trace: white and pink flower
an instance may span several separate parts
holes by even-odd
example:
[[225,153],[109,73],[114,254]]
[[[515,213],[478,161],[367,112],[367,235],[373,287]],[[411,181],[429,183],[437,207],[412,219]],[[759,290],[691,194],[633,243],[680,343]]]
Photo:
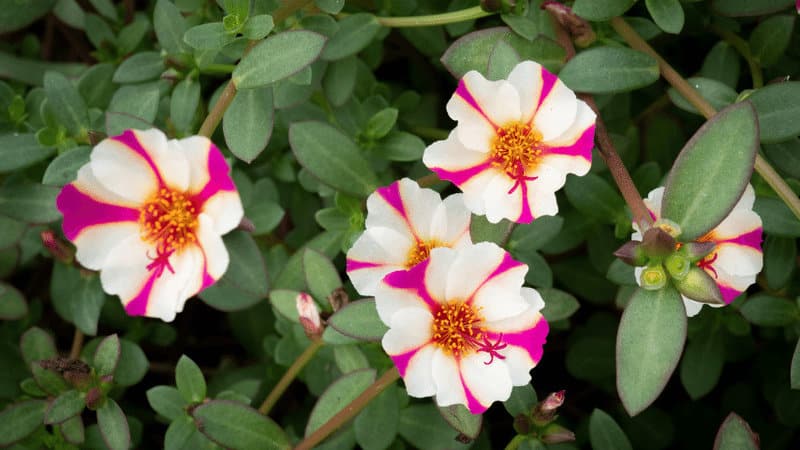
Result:
[[490,81],[474,70],[464,75],[447,106],[448,115],[459,123],[446,140],[433,143],[424,151],[423,162],[442,179],[451,181],[463,190],[465,204],[474,214],[484,215],[494,224],[504,218],[521,223],[528,223],[541,215],[555,215],[558,210],[555,194],[564,184],[567,174],[585,175],[590,169],[595,127],[595,113],[554,75],[535,62],[525,60],[512,70],[507,80]]
[[[748,185],[740,199],[726,218],[713,229],[695,241],[716,243],[715,249],[696,264],[714,279],[719,288],[725,304],[729,304],[755,282],[757,275],[763,267],[762,236],[762,222],[758,214],[753,211],[755,196],[752,186]],[[659,220],[664,191],[664,187],[659,187],[650,192],[644,201],[654,220]],[[706,303],[698,302],[683,296],[688,317],[696,315]],[[635,277],[638,284],[643,267],[636,267]],[[634,240],[642,240],[642,235],[637,231],[630,237]],[[713,307],[719,307],[725,305],[707,304]]]
[[508,400],[512,387],[529,383],[531,369],[540,361],[549,327],[539,311],[545,304],[536,290],[522,287],[528,267],[512,259],[508,253],[493,243],[483,242],[460,249],[432,248],[429,258],[406,271],[393,272],[386,276],[377,290],[376,305],[380,318],[389,328],[382,340],[383,347],[392,359],[404,381],[409,395],[416,397],[435,396],[439,406],[463,404],[474,414],[482,413],[495,401]]
[[65,236],[77,246],[76,259],[86,268],[99,271],[103,289],[109,294],[118,295],[129,315],[155,317],[170,322],[183,308],[186,300],[212,284],[222,276],[228,267],[229,257],[221,237],[239,224],[243,215],[242,204],[229,173],[229,168],[218,148],[205,137],[196,136],[171,141],[158,129],[144,131],[128,130],[121,135],[105,139],[92,150],[90,162],[79,169],[76,181],[64,186],[57,199],[57,206],[64,216],[63,229]]
[[471,244],[469,229],[471,215],[464,205],[461,194],[452,195],[443,200],[435,190],[421,188],[412,180],[405,178],[378,189],[367,198],[366,230],[353,245],[347,254],[347,272],[356,290],[362,295],[373,296],[378,285],[386,274],[399,270],[406,270],[427,259],[431,249],[438,247],[458,247]]

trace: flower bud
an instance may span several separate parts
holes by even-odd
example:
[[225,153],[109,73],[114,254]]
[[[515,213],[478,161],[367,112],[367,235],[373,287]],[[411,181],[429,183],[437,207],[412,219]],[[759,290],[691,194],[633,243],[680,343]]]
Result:
[[53,231],[49,230],[45,230],[40,233],[40,235],[43,245],[48,252],[52,255],[54,259],[66,264],[69,264],[73,261],[74,253],[70,247],[59,239],[58,239]]
[[556,20],[568,31],[576,45],[580,47],[586,47],[593,43],[596,39],[596,35],[588,21],[575,14],[570,8],[557,1],[547,0],[541,3],[541,8],[551,13]]
[[303,327],[306,334],[312,340],[318,339],[321,335],[323,330],[318,308],[312,297],[306,293],[302,292],[296,297],[296,306],[298,313],[300,322]]
[[675,252],[676,242],[672,236],[662,229],[655,226],[645,231],[642,242],[641,247],[645,255],[651,259],[661,259]]
[[684,279],[692,266],[691,261],[686,257],[678,253],[674,253],[668,256],[664,262],[664,266],[669,274],[673,279],[680,280]]
[[640,279],[641,285],[644,289],[653,290],[657,290],[663,288],[667,282],[667,275],[663,267],[659,264],[656,265],[648,266],[641,272]]
[[96,410],[100,405],[101,401],[104,398],[100,389],[96,387],[93,387],[87,391],[85,398],[85,403],[87,407],[91,410]]
[[647,258],[642,250],[640,241],[629,241],[624,244],[615,251],[614,255],[627,264],[634,266],[642,266],[646,264]]
[[350,299],[348,293],[341,287],[337,287],[327,298],[327,299],[332,308],[334,313],[336,312],[349,303]]
[[681,294],[693,300],[704,303],[717,304],[721,305],[725,304],[718,286],[712,277],[702,269],[696,266],[692,266],[685,277],[681,280],[676,279],[674,284]]
[[558,408],[563,405],[565,397],[565,390],[563,390],[549,394],[545,400],[537,404],[532,414],[532,418],[535,424],[542,426],[551,422],[555,419]]

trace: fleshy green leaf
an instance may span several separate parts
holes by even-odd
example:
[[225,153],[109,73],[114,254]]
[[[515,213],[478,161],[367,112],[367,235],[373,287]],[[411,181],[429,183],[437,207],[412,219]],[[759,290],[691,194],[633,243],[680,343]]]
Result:
[[206,383],[201,369],[188,356],[184,355],[179,359],[175,369],[176,385],[178,390],[181,395],[187,402],[198,403],[204,400],[206,395]]
[[98,321],[102,307],[107,297],[102,289],[98,274],[88,273],[82,273],[78,268],[59,263],[55,263],[50,284],[50,292],[54,308],[59,315],[65,320],[72,323],[83,332],[88,335],[96,335]]
[[97,422],[104,442],[109,450],[126,450],[130,448],[131,440],[129,425],[126,417],[124,413],[117,403],[112,398],[107,398],[102,406],[97,411]]
[[512,390],[510,397],[503,404],[507,412],[513,417],[515,417],[521,414],[530,414],[538,401],[536,393],[530,384],[526,384],[521,386],[515,386]]
[[296,305],[296,299],[300,292],[292,290],[278,289],[270,291],[269,299],[276,311],[286,318],[295,323],[299,323],[299,316]]
[[791,388],[796,390],[800,390],[800,339],[798,339],[797,345],[796,345],[791,362],[790,372],[790,376]]
[[125,60],[117,69],[113,76],[113,82],[122,84],[129,83],[135,83],[157,79],[165,69],[164,61],[159,52],[151,51],[147,51],[134,54]]
[[447,423],[454,429],[468,438],[473,440],[477,438],[482,428],[483,418],[483,414],[472,414],[464,405],[456,404],[445,407],[438,407],[440,413]]
[[331,261],[324,255],[311,249],[305,249],[303,255],[303,265],[307,285],[312,296],[317,300],[322,301],[328,297],[334,290],[341,287],[342,283],[337,270]]
[[[357,442],[363,449],[380,448],[389,448],[396,436],[400,413],[400,406],[396,389],[389,388],[373,399],[354,420],[354,429]],[[335,350],[346,348],[351,348],[351,346],[336,346]]]
[[739,416],[732,411],[726,418],[719,429],[714,444],[714,450],[756,450],[760,448],[758,438],[747,423]]
[[510,44],[503,40],[498,40],[492,49],[489,58],[487,66],[487,79],[496,80],[507,79],[509,74],[520,61],[519,53]]
[[292,149],[300,164],[308,170],[317,178],[324,183],[342,192],[358,196],[365,197],[374,191],[377,186],[377,176],[354,142],[347,136],[337,129],[325,123],[313,121],[293,123],[289,130],[289,139]]
[[715,327],[702,331],[688,342],[680,367],[680,378],[682,383],[692,399],[697,400],[711,391],[716,385],[722,372],[724,360],[724,334]]
[[26,364],[29,365],[33,362],[48,359],[57,355],[57,352],[54,341],[50,334],[38,327],[33,327],[26,331],[20,338],[20,349]]
[[51,161],[43,175],[42,184],[59,187],[68,184],[76,179],[77,171],[90,160],[91,148],[87,146],[80,146],[63,153],[59,155]]
[[195,408],[192,413],[199,430],[206,436],[215,442],[226,447],[244,449],[287,450],[291,448],[288,438],[281,428],[269,418],[262,415],[252,408],[237,402],[222,400],[213,400]]
[[0,446],[9,446],[14,443],[23,439],[35,430],[42,425],[45,413],[48,403],[43,400],[25,400],[10,405],[0,412]]
[[246,38],[250,40],[260,40],[265,38],[274,28],[274,22],[272,16],[264,14],[251,17],[248,19],[241,31]]
[[34,379],[40,388],[49,394],[55,396],[69,389],[70,387],[62,376],[62,375],[53,370],[43,368],[40,362],[34,362],[29,365]]
[[628,450],[632,449],[631,443],[623,431],[610,415],[599,409],[595,409],[590,416],[589,426],[589,430],[591,445],[594,450]]
[[183,40],[183,37],[188,27],[185,19],[176,6],[169,0],[158,0],[154,10],[153,23],[153,27],[160,45],[170,54],[177,54],[187,52],[188,48]]
[[76,415],[60,424],[59,428],[64,437],[65,440],[70,443],[79,446],[85,442],[85,430],[82,418],[80,415]]
[[631,415],[636,415],[649,406],[662,392],[679,361],[685,342],[687,327],[686,313],[680,296],[674,288],[668,287],[657,291],[638,289],[632,297],[621,319],[617,336],[616,352],[617,364],[617,389],[626,411]]
[[0,282],[0,319],[5,320],[17,320],[25,317],[28,313],[28,306],[22,293],[12,286],[3,282]]
[[375,369],[362,369],[344,375],[332,383],[328,387],[318,399],[310,414],[305,431],[305,435],[307,436],[315,431],[352,401],[365,390],[374,382],[376,373]]
[[794,15],[778,15],[770,17],[759,23],[750,35],[749,44],[753,57],[757,59],[763,67],[769,67],[777,63],[784,54],[789,45],[793,30],[795,21]]
[[646,0],[646,6],[656,24],[662,29],[669,33],[678,34],[682,30],[684,23],[684,12],[679,0]]
[[357,53],[366,47],[373,39],[381,27],[374,15],[363,13],[356,13],[348,16],[339,21],[339,30],[330,38],[322,52],[322,58],[330,61],[342,59]]
[[750,16],[759,16],[779,11],[788,7],[793,3],[792,0],[760,0],[756,2],[749,0],[712,0],[712,8],[721,15],[737,17]]
[[121,347],[118,335],[114,334],[103,339],[100,343],[95,351],[93,359],[93,366],[99,376],[110,375],[114,373],[118,364],[121,353]]
[[149,389],[146,393],[148,401],[152,409],[162,416],[171,421],[174,421],[185,414],[185,410],[186,402],[177,389],[171,386],[160,385]]
[[[705,98],[715,109],[719,110],[735,102],[737,95],[735,90],[722,82],[710,78],[692,77],[687,80],[703,98]],[[668,94],[673,103],[680,108],[691,113],[700,114],[695,107],[673,88],[669,88]]]
[[0,173],[6,173],[27,167],[47,158],[53,154],[55,149],[41,146],[37,141],[35,134],[4,134],[0,135]]
[[287,31],[269,37],[253,48],[239,63],[233,73],[233,81],[238,89],[254,88],[271,84],[298,72],[316,60],[325,44],[326,38],[322,35],[314,32],[300,30],[296,31]]
[[234,40],[234,36],[226,31],[222,22],[213,22],[197,25],[188,29],[183,36],[183,41],[194,49],[201,50],[220,50]]
[[251,306],[267,296],[269,287],[265,264],[257,245],[251,236],[247,232],[235,231],[224,236],[224,241],[231,256],[230,265],[225,275],[214,285],[201,292],[200,297],[207,303],[215,308],[226,311],[238,310]]
[[60,124],[64,125],[72,136],[81,136],[86,133],[89,126],[89,120],[87,107],[83,99],[74,85],[63,75],[57,72],[47,72],[44,77],[44,86],[47,97],[49,109],[55,116]]
[[[680,240],[688,242],[700,237],[720,223],[735,206],[745,189],[750,178],[758,149],[758,127],[753,109],[748,103],[738,103],[720,112],[702,126],[686,144],[676,160],[667,179],[661,211],[661,216],[677,223],[681,228]],[[721,148],[726,156],[720,158]]]
[[131,386],[137,384],[145,375],[149,368],[149,363],[146,356],[141,348],[138,344],[124,338],[120,340],[121,352],[119,361],[114,374],[114,383],[121,386]]
[[595,21],[603,21],[608,20],[616,16],[620,16],[630,8],[635,2],[635,0],[576,0],[572,7],[574,13],[588,20]]
[[711,49],[704,59],[700,74],[701,77],[710,78],[722,82],[731,88],[735,88],[739,79],[741,62],[739,55],[731,45],[724,41],[720,41]]
[[579,53],[566,64],[559,74],[559,78],[571,89],[576,91],[596,94],[601,93],[614,93],[630,91],[649,85],[658,80],[660,73],[656,60],[647,54],[623,47],[600,46],[592,48]]
[[391,161],[413,161],[420,160],[426,147],[425,142],[416,135],[402,131],[391,131],[385,138],[378,142],[374,150],[375,154],[382,156]]
[[137,129],[147,129],[152,128],[158,111],[160,96],[158,85],[149,84],[136,86],[132,85],[119,88],[113,95],[106,113],[106,135],[115,136],[130,128]]
[[36,184],[8,184],[0,187],[0,213],[21,221],[32,223],[48,223],[58,220],[61,216],[60,212],[56,209],[55,202],[59,189],[53,187]]
[[85,409],[84,394],[77,390],[72,389],[62,393],[51,402],[45,414],[44,423],[49,425],[61,423],[77,415]]
[[774,327],[785,326],[797,322],[800,318],[800,311],[796,303],[786,299],[770,295],[765,293],[761,293],[749,298],[742,306],[740,310],[741,314],[750,322],[756,325],[767,327]]
[[223,118],[223,130],[226,143],[234,155],[250,164],[266,147],[271,137],[274,122],[273,91],[271,87],[260,87],[262,88],[244,89],[239,91],[230,106],[226,111]]
[[[170,100],[170,117],[174,126],[178,130],[186,132],[190,129],[198,107],[200,102],[201,92],[201,87],[199,82],[191,78],[186,78],[177,84],[172,93]],[[237,99],[241,94],[240,92]]]
[[361,340],[370,341],[379,341],[389,328],[383,323],[378,315],[374,299],[362,299],[348,304],[331,316],[328,320],[329,325],[342,334]]
[[567,292],[556,289],[549,288],[547,289],[540,289],[540,293],[545,303],[545,307],[540,311],[548,322],[553,322],[566,319],[576,312],[580,306],[576,298]]
[[344,104],[351,98],[355,85],[357,76],[358,62],[356,57],[345,58],[329,63],[322,81],[323,90],[330,103],[334,106],[340,106]]
[[584,215],[605,223],[614,223],[619,216],[624,214],[624,201],[614,188],[604,179],[597,175],[590,173],[582,177],[570,177],[565,186],[565,193],[572,204]]
[[766,237],[764,244],[764,265],[763,270],[768,286],[774,290],[778,290],[786,286],[789,282],[794,271],[797,259],[797,249],[794,239],[771,235]]
[[785,237],[800,237],[800,222],[782,201],[776,198],[757,197],[754,206],[754,210],[762,219],[763,225],[763,229],[766,234]]
[[2,8],[0,8],[0,33],[6,33],[20,29],[25,27],[51,10],[57,0],[33,0],[24,2],[4,2]]
[[768,85],[753,92],[748,98],[752,103],[758,115],[761,142],[766,143],[780,142],[800,134],[800,121],[794,120],[800,113],[800,82],[791,81]]

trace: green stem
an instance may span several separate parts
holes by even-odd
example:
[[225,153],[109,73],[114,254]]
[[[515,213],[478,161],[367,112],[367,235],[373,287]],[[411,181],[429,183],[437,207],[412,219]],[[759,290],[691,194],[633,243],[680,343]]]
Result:
[[310,450],[354,417],[376,397],[387,388],[395,383],[400,377],[399,373],[395,367],[388,370],[377,380],[356,398],[325,423],[299,443],[293,450]]
[[77,327],[74,332],[73,340],[70,351],[69,358],[72,359],[78,359],[82,350],[83,346],[84,338],[84,334]]
[[261,414],[267,415],[302,369],[307,365],[316,353],[324,344],[321,338],[313,339],[309,346],[304,350],[292,364],[265,399],[258,409]]
[[396,28],[405,27],[423,27],[443,25],[477,19],[495,14],[494,12],[485,12],[480,6],[477,6],[466,9],[445,13],[421,16],[399,17],[377,17],[378,22],[383,26]]
[[[632,48],[648,54],[657,60],[663,78],[668,82],[708,120],[716,114],[715,108],[675,70],[645,41],[640,37],[636,31],[620,18],[616,17],[610,21],[614,28]],[[788,185],[761,155],[756,154],[755,171],[761,175],[798,219],[800,219],[800,200]]]
[[721,37],[730,45],[739,52],[742,57],[747,61],[752,79],[753,87],[756,89],[764,86],[762,70],[759,63],[753,56],[748,43],[738,35],[718,26],[712,24],[710,27],[712,31]]

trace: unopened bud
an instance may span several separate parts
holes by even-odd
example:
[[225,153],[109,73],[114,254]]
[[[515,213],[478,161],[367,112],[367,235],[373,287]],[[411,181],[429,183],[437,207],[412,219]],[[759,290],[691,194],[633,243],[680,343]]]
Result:
[[326,298],[331,306],[334,313],[336,312],[349,303],[350,299],[347,293],[344,288],[338,287],[332,291],[332,293]]
[[541,433],[541,441],[547,444],[555,444],[574,441],[575,437],[574,433],[564,427],[557,424],[549,424]]
[[704,270],[696,266],[692,266],[685,278],[681,280],[675,280],[675,285],[679,292],[688,298],[702,303],[717,304],[721,305],[725,304],[720,291],[719,287],[712,277]]
[[661,218],[654,223],[652,227],[661,229],[672,237],[675,238],[679,237],[682,232],[681,227],[675,222],[665,218]]
[[87,391],[85,398],[85,403],[87,407],[92,410],[96,410],[100,405],[100,403],[103,398],[101,390],[97,387],[93,387]]
[[596,39],[596,35],[588,21],[575,14],[570,8],[557,1],[547,0],[541,3],[541,9],[547,10],[569,33],[572,37],[575,44],[581,47],[586,47],[593,43]]
[[647,258],[641,248],[641,241],[628,241],[620,247],[614,252],[614,255],[627,264],[634,266],[642,266],[646,264]]
[[321,335],[323,330],[322,328],[320,316],[318,308],[312,297],[306,293],[302,292],[296,297],[296,305],[300,322],[304,329],[307,336],[311,339],[318,339]]
[[643,288],[649,290],[658,290],[664,287],[667,282],[667,275],[663,267],[659,264],[646,267],[642,272],[640,276],[640,283]]
[[545,400],[537,404],[537,405],[534,409],[532,416],[533,421],[536,425],[541,426],[545,425],[553,421],[556,417],[557,409],[563,405],[565,397],[565,391],[563,390],[549,394]]
[[676,248],[676,241],[671,235],[662,229],[654,226],[654,227],[648,229],[644,234],[641,247],[645,255],[651,259],[661,259],[673,253]]
[[541,409],[543,411],[548,412],[557,410],[559,407],[563,405],[565,397],[565,390],[562,390],[549,394],[547,398],[542,402]]
[[674,253],[666,258],[664,265],[667,271],[672,278],[678,280],[684,279],[687,275],[692,265],[688,258],[678,253]]
[[72,249],[58,238],[52,230],[45,230],[40,233],[40,235],[43,245],[48,252],[52,255],[54,259],[66,264],[70,264],[73,260],[74,255]]
[[691,242],[682,244],[679,252],[683,254],[693,263],[700,261],[717,248],[715,242]]

